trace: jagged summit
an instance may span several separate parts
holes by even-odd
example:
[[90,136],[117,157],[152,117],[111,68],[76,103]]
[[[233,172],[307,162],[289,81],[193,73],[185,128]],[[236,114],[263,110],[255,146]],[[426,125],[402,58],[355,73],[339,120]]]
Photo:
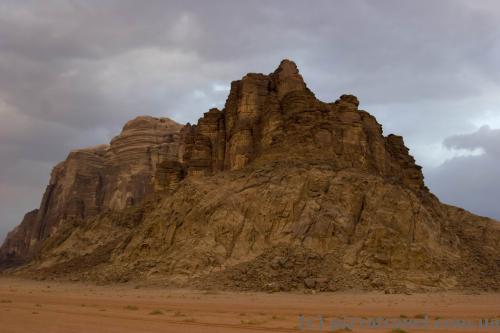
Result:
[[334,290],[349,288],[407,290],[469,288],[496,289],[500,287],[500,228],[493,220],[475,216],[460,209],[442,204],[425,186],[423,176],[400,136],[384,136],[380,125],[372,115],[360,109],[357,97],[345,93],[332,103],[320,102],[307,87],[295,63],[285,59],[271,74],[247,74],[241,80],[233,81],[224,108],[206,111],[196,125],[180,125],[168,119],[141,116],[127,123],[120,134],[107,145],[74,151],[55,167],[39,208],[28,213],[18,227],[10,233],[0,251],[0,264],[13,274],[110,282],[137,280],[194,286],[259,290],[289,290],[307,288]]
[[276,70],[273,72],[276,74],[280,72],[285,72],[293,74],[299,74],[299,71],[297,66],[295,62],[291,60],[287,59],[283,59],[280,63]]

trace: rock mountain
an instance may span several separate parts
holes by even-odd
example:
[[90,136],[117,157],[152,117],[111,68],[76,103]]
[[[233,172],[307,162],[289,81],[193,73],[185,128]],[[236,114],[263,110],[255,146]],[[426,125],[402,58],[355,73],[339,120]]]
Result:
[[320,102],[307,87],[293,61],[283,60],[275,71],[268,75],[251,73],[232,83],[224,109],[211,109],[194,125],[181,125],[167,118],[139,117],[128,122],[110,144],[72,151],[65,161],[55,166],[39,208],[26,214],[20,225],[10,232],[0,251],[0,260],[4,273],[31,277],[95,281],[99,283],[127,282],[228,289],[280,291],[297,290],[383,289],[387,291],[466,289],[500,290],[500,223],[442,203],[425,186],[421,169],[410,155],[401,136],[383,134],[381,126],[372,115],[359,109],[358,98],[345,94],[332,103]]

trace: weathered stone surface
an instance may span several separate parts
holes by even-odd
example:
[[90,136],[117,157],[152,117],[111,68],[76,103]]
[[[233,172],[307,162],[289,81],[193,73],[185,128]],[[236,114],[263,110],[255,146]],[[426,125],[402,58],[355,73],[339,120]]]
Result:
[[[21,225],[9,235],[0,252],[0,256],[11,256],[14,252],[18,258],[25,260],[39,251],[39,243],[48,238],[57,230],[59,225],[69,220],[83,220],[109,210],[120,210],[138,203],[147,195],[154,192],[155,188],[169,187],[171,176],[166,175],[169,171],[168,161],[178,161],[180,130],[182,126],[166,118],[156,118],[143,116],[128,122],[124,127],[122,133],[113,139],[110,144],[72,151],[64,162],[59,163],[53,170],[39,209],[29,213]],[[23,242],[13,241],[17,239],[24,239]],[[160,181],[156,176],[163,177]]]
[[37,219],[38,211],[36,208],[35,210],[28,212],[24,217],[21,223],[13,230],[8,234],[6,239],[0,250],[0,262],[1,260],[0,268],[14,266],[24,263],[24,255],[28,250],[30,248],[33,237],[38,233],[37,226]]
[[6,265],[25,264],[10,272],[17,274],[110,281],[127,281],[131,279],[223,288],[278,291],[308,288],[322,291],[355,288],[404,291],[409,290],[467,288],[500,289],[500,224],[441,203],[425,186],[423,176],[400,136],[384,136],[380,125],[373,116],[359,109],[359,101],[354,95],[342,95],[333,103],[320,102],[307,87],[293,62],[284,59],[275,72],[268,75],[252,73],[233,83],[224,109],[211,109],[195,124],[182,126],[166,118],[139,117],[126,124],[121,134],[106,145],[72,152],[65,161],[55,167],[39,210],[29,213],[19,227],[10,234],[0,251],[0,260]]

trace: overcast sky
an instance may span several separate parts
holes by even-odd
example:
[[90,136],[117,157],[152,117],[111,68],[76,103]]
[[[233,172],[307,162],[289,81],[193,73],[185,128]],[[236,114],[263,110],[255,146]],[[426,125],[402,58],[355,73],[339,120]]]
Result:
[[476,213],[500,219],[500,2],[476,0],[364,1],[147,1],[126,0],[38,1],[0,0],[0,239],[19,222],[25,212],[38,207],[52,167],[72,149],[107,142],[118,132],[126,121],[138,115],[167,116],[179,122],[194,122],[211,107],[223,107],[230,81],[241,78],[247,72],[271,73],[284,57],[296,62],[309,87],[324,101],[332,101],[345,92],[359,96],[362,108],[375,115],[383,125],[385,134],[394,133],[402,135],[418,163],[423,166],[428,186],[445,202],[461,206]]

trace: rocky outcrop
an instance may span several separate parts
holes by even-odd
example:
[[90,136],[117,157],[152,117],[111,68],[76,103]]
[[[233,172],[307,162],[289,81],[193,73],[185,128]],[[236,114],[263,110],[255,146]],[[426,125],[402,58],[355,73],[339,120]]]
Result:
[[367,112],[359,109],[358,98],[347,94],[330,103],[319,101],[307,87],[293,62],[285,60],[269,75],[251,73],[232,83],[224,109],[211,109],[195,124],[182,126],[166,118],[138,117],[125,125],[121,134],[106,145],[71,152],[65,161],[55,167],[39,210],[29,213],[19,227],[10,233],[0,252],[3,265],[24,264],[10,271],[17,274],[92,280],[104,282],[136,280],[254,290],[288,290],[306,288],[333,290],[349,288],[385,289],[390,292],[411,289],[500,288],[500,228],[498,223],[442,204],[425,186],[421,169],[414,161],[400,136],[383,134],[381,125]]
[[37,221],[38,209],[28,212],[24,217],[21,223],[13,230],[8,234],[4,243],[0,249],[0,268],[5,267],[9,267],[19,265],[24,263],[24,256],[30,249],[32,241],[37,233]]
[[16,257],[18,261],[26,261],[38,253],[41,243],[57,231],[59,226],[67,221],[84,220],[109,210],[120,210],[136,204],[149,194],[164,187],[165,177],[162,166],[171,161],[178,161],[180,130],[182,126],[166,118],[138,117],[125,125],[121,134],[115,137],[110,144],[72,151],[64,162],[57,165],[53,170],[39,209],[28,213],[20,226],[11,232],[0,251],[0,257]]

